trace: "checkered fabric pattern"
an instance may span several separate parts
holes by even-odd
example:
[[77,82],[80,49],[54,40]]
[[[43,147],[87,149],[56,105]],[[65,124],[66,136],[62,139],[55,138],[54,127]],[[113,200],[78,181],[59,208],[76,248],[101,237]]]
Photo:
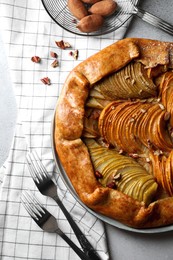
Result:
[[[61,179],[60,173],[56,167],[52,156],[51,137],[51,125],[57,100],[64,82],[68,74],[76,65],[101,49],[122,38],[126,30],[127,24],[115,32],[105,36],[97,37],[84,37],[75,35],[64,30],[53,22],[44,9],[41,1],[31,0],[0,0],[0,32],[3,39],[9,67],[10,75],[14,90],[17,104],[18,113],[15,134],[9,156],[7,160],[0,170],[1,179],[0,192],[0,259],[5,260],[15,259],[16,260],[26,259],[35,260],[41,259],[58,260],[77,260],[79,258],[67,244],[57,235],[43,232],[33,221],[22,206],[20,199],[22,191],[30,189],[56,218],[61,229],[79,246],[78,242],[68,223],[63,214],[52,199],[42,196],[37,190],[26,166],[26,157],[28,152],[35,150],[39,155],[49,173],[52,173],[58,188],[58,193],[64,204],[89,240],[100,255],[103,260],[109,259],[109,256],[104,225],[100,220],[90,213],[79,204],[69,192]],[[77,60],[69,55],[69,49],[63,50],[59,49],[54,42],[62,40],[70,43],[72,50],[79,50],[79,56]],[[50,67],[53,59],[50,55],[51,50],[58,54],[59,67],[55,68]],[[51,85],[44,85],[40,78],[49,77],[51,81]],[[36,55],[41,58],[41,62],[37,64],[31,61],[31,57]]]

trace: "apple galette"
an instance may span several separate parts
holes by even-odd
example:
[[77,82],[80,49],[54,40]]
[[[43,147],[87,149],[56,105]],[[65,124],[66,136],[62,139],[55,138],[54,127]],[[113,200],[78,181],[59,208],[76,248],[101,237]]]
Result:
[[136,228],[146,228],[163,226],[173,224],[173,69],[173,43],[139,38],[128,38],[119,41],[107,47],[81,63],[71,71],[65,82],[56,107],[54,137],[56,152],[73,186],[82,202],[94,211],[114,219],[126,225]]

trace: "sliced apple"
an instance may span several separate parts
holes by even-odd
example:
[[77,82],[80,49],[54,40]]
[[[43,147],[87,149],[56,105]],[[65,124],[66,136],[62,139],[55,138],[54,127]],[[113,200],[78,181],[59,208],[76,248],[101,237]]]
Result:
[[113,187],[127,195],[133,197],[133,198],[143,202],[148,205],[152,200],[157,191],[158,186],[154,179],[152,175],[151,175],[140,165],[132,158],[127,156],[121,155],[114,149],[110,149],[103,147],[97,143],[94,139],[86,139],[85,137],[84,142],[88,148],[95,171],[97,171],[101,174],[102,178],[99,178],[99,182],[104,186],[110,187],[110,184],[113,184],[112,188]]
[[147,70],[143,67],[145,66],[139,62],[131,62],[126,66],[119,71],[111,75],[106,77],[94,85],[94,89],[95,88],[100,91],[103,96],[107,99],[115,100],[118,99],[139,98],[146,98],[154,96],[156,96],[156,87],[151,78],[149,78],[147,74]]

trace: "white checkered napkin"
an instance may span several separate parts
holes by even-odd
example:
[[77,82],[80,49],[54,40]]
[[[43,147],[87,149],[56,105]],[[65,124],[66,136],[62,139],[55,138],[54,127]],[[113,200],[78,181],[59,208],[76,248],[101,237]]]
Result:
[[[0,228],[2,245],[0,253],[2,260],[7,259],[54,259],[58,260],[67,259],[79,259],[72,249],[57,235],[44,232],[35,224],[23,207],[20,201],[21,192],[24,190],[31,189],[40,200],[57,219],[59,226],[67,235],[71,239],[80,247],[79,243],[65,217],[52,199],[42,196],[37,190],[27,168],[25,161],[28,150],[27,138],[23,132],[23,127],[21,123],[18,123],[16,127],[16,131],[12,148],[7,161],[2,169],[6,168],[5,176],[2,184],[0,196],[1,200]],[[51,152],[49,148],[46,157],[40,154],[40,146],[38,142],[38,147],[34,148],[39,154],[43,158],[43,162],[49,173],[55,173],[55,178],[58,185],[58,192],[64,204],[90,242],[100,255],[102,259],[108,259],[107,245],[106,240],[104,226],[102,222],[88,212],[78,203],[74,199],[67,190],[59,175],[56,171]]]
[[[68,223],[63,214],[52,200],[43,196],[38,192],[28,171],[25,160],[28,150],[36,150],[43,162],[49,172],[55,173],[55,177],[58,187],[59,196],[89,240],[98,252],[103,260],[109,259],[104,224],[81,206],[71,195],[62,181],[53,161],[50,136],[51,123],[53,116],[56,103],[63,84],[68,74],[77,64],[96,52],[123,37],[127,24],[119,30],[106,36],[98,37],[80,37],[65,31],[53,22],[47,14],[40,1],[30,0],[0,0],[0,31],[5,44],[7,57],[18,108],[18,121],[12,147],[8,159],[1,169],[0,174],[5,174],[0,189],[0,259],[5,260],[15,259],[16,260],[27,259],[34,260],[38,259],[75,260],[79,259],[78,257],[61,238],[54,234],[50,234],[42,232],[27,214],[20,201],[20,198],[22,190],[30,189],[34,191],[44,205],[55,215],[60,226],[65,233],[78,245],[78,242]],[[57,48],[55,41],[63,40],[71,44],[71,50],[77,49],[79,52],[78,60],[74,60],[69,54],[69,49],[63,50]],[[50,55],[51,51],[58,53],[59,67],[53,68],[50,66],[54,59]],[[51,81],[51,85],[44,85],[40,79],[45,77],[49,77]],[[41,62],[37,64],[31,61],[31,57],[36,55],[41,58]]]

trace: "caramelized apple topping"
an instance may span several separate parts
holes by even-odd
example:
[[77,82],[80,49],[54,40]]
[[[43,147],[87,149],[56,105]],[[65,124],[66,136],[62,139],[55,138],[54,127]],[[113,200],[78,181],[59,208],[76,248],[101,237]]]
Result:
[[[145,69],[141,63],[131,62],[121,70],[103,79],[94,85],[86,104],[86,111],[92,111],[88,117],[85,116],[83,137],[91,138],[91,140],[85,139],[85,141],[90,153],[94,168],[103,178],[97,177],[101,184],[110,188],[117,189],[130,196],[140,201],[144,201],[146,204],[150,203],[157,190],[157,185],[164,189],[169,196],[173,196],[173,130],[173,70],[167,71],[168,67],[159,65],[158,67],[150,69]],[[96,142],[92,138],[105,140]]]

